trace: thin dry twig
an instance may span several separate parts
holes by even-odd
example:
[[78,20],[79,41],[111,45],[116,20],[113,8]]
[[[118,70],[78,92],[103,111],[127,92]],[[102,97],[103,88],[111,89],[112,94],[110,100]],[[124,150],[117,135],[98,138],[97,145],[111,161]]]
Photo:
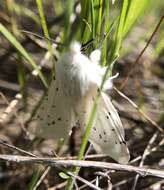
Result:
[[157,128],[158,130],[164,134],[164,130],[154,121],[146,114],[130,99],[128,97],[115,87],[114,88],[114,89],[118,94],[129,102],[140,114],[141,115],[150,123],[151,123],[151,126],[153,126]]
[[43,173],[33,188],[33,190],[36,190],[40,185],[45,178],[49,172],[51,168],[49,165],[48,167],[46,167]]
[[68,181],[64,181],[64,182],[58,184],[52,187],[48,188],[48,190],[57,190],[61,189],[66,186],[67,182]]
[[[142,167],[146,158],[146,157],[148,154],[149,152],[150,154],[151,147],[154,142],[158,136],[159,135],[159,131],[157,131],[157,132],[153,134],[153,135],[149,141],[148,144],[145,149],[142,156],[139,166]],[[135,179],[131,190],[135,190],[136,188],[137,183],[140,176],[139,175],[138,173],[135,177]]]
[[1,139],[0,140],[0,144],[1,144],[8,147],[9,148],[17,151],[24,154],[29,155],[27,156],[38,157],[36,155],[32,154],[32,153],[19,148],[13,145],[9,144]]
[[157,31],[162,23],[163,19],[164,19],[164,15],[163,14],[161,18],[160,19],[160,20],[154,30],[146,44],[144,48],[143,48],[138,56],[134,62],[133,62],[129,71],[120,88],[121,89],[123,89],[125,86],[131,74],[132,74],[136,67],[139,62],[140,59],[149,45]]
[[[163,146],[164,144],[164,139],[162,139],[158,144],[157,146],[153,147],[150,151],[145,153],[145,156],[148,156],[149,154],[154,152],[157,151],[157,150],[159,146]],[[130,161],[130,163],[134,163],[142,159],[142,156],[139,156]]]
[[8,106],[7,107],[0,117],[0,122],[1,124],[5,123],[8,118],[9,115],[14,113],[19,100],[20,99],[22,98],[22,95],[18,93],[15,97],[15,99],[10,102],[9,102],[5,96],[1,91],[0,94],[1,96]]
[[80,177],[81,176],[76,175],[71,172],[67,171],[68,176],[69,175],[75,179],[76,179],[84,183],[88,186],[94,189],[99,190],[103,190],[97,186],[96,186],[90,182],[86,180],[85,179]]
[[[96,186],[90,182],[83,178],[79,176],[75,175],[71,172],[67,171],[66,173],[68,173],[66,174],[74,178],[75,179],[76,179],[82,182],[87,186],[91,187],[93,189],[98,190],[102,190],[102,189]],[[44,179],[50,170],[52,168],[50,167],[51,166],[47,167],[43,173],[43,175],[42,175],[33,189],[34,190],[36,190]]]
[[0,92],[0,96],[1,96],[8,106],[7,107],[0,117],[0,123],[1,125],[5,123],[7,120],[9,116],[9,115],[14,114],[18,122],[19,123],[22,130],[26,135],[28,138],[29,136],[30,135],[28,131],[25,127],[22,121],[20,121],[18,115],[16,111],[16,108],[19,102],[22,98],[22,95],[19,93],[18,93],[15,95],[15,99],[10,102],[9,102],[5,96],[2,92]]
[[[148,153],[146,150],[145,155],[145,156],[149,156],[148,155],[153,153],[153,152],[157,151],[157,150],[159,146],[163,146],[164,144],[164,139],[162,139],[158,144],[158,145],[150,149]],[[113,185],[114,189],[115,188],[119,186],[125,184],[123,183],[127,183],[127,179],[122,181],[121,181]],[[131,164],[136,162],[142,159],[142,155],[140,156],[139,156],[130,161]],[[132,178],[128,178],[128,181],[132,181],[133,180],[133,176]]]
[[36,157],[38,158],[33,157],[16,155],[11,155],[1,154],[0,156],[0,160],[3,161],[7,161],[11,162],[35,164],[35,163],[42,164],[46,164],[52,166],[63,166],[67,167],[69,166],[88,167],[106,169],[110,169],[114,170],[123,171],[134,172],[139,174],[142,176],[154,176],[162,178],[164,178],[164,171],[162,170],[146,168],[142,167],[138,167],[129,165],[124,165],[120,164],[103,162],[97,161],[89,161],[71,160],[64,160],[51,158],[47,157],[48,158]]

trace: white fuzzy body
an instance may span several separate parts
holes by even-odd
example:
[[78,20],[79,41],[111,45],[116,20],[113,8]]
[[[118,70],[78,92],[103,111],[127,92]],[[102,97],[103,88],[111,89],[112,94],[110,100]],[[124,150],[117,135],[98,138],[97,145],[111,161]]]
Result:
[[[36,133],[39,136],[46,138],[56,138],[54,139],[64,138],[68,137],[72,127],[78,125],[84,130],[90,114],[93,104],[95,96],[96,97],[98,88],[100,87],[106,68],[102,68],[99,64],[100,55],[100,51],[96,50],[91,54],[89,58],[80,52],[80,44],[75,43],[71,46],[70,50],[62,55],[56,65],[56,80],[53,80],[49,89],[48,96],[44,101],[42,108],[38,114],[39,122],[38,127]],[[93,145],[96,151],[100,153],[108,154],[114,159],[121,163],[127,163],[129,160],[129,153],[124,140],[124,136],[125,136],[123,127],[117,112],[111,102],[109,97],[103,92],[101,92],[101,95],[93,128],[92,128],[89,140]],[[111,89],[112,85],[110,77],[104,84],[104,89]],[[97,58],[95,54],[99,54]]]

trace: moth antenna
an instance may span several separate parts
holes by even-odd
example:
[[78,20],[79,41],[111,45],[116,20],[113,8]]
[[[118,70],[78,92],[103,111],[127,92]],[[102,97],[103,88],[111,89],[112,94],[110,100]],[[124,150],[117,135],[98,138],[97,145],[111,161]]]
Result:
[[24,30],[20,30],[21,32],[26,34],[27,35],[32,35],[37,37],[41,39],[45,39],[49,41],[50,41],[50,42],[63,47],[65,45],[63,44],[58,42],[51,38],[48,38],[44,36],[42,36],[38,34],[28,31]]

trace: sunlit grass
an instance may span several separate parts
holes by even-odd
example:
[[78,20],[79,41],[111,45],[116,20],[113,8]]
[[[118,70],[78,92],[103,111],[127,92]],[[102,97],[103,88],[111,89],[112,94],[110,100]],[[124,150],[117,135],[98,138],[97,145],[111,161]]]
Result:
[[5,26],[0,23],[0,33],[2,33],[7,40],[14,46],[23,58],[25,58],[25,59],[29,65],[30,63],[32,67],[32,68],[36,70],[37,70],[38,74],[42,81],[45,86],[46,87],[47,87],[47,83],[44,76],[43,75],[39,69],[37,65],[34,61],[30,55],[19,42]]

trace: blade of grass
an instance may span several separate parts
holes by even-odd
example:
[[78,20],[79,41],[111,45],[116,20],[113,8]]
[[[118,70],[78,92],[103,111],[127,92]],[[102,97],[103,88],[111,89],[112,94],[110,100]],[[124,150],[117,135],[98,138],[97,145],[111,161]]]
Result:
[[45,18],[43,9],[42,0],[36,0],[37,7],[39,12],[40,20],[44,35],[48,45],[49,52],[52,54],[53,52],[52,45],[51,47],[51,42],[48,40],[46,39],[50,39],[50,38],[47,25],[46,23],[46,19]]
[[128,0],[124,0],[122,6],[120,15],[118,24],[114,39],[113,43],[112,44],[110,58],[111,72],[112,70],[114,65],[113,64],[114,62],[113,61],[116,56],[118,57],[119,56],[119,52],[122,42],[123,35],[124,29],[124,25],[126,17],[127,10],[128,6]]
[[129,5],[127,11],[127,13],[124,25],[124,33],[123,31],[124,35],[123,33],[124,37],[129,31],[132,27],[136,20],[143,12],[150,3],[150,1],[148,0],[141,0],[143,1],[137,0],[131,0],[133,1],[129,1]]
[[97,2],[98,4],[98,10],[97,23],[97,27],[95,28],[97,28],[96,32],[97,31],[96,36],[96,40],[97,44],[96,42],[96,48],[100,42],[101,35],[101,31],[102,19],[103,5],[103,1],[101,0],[97,0],[96,4]]
[[108,37],[109,32],[108,34],[108,32],[110,27],[109,26],[109,0],[105,0],[105,6],[104,4],[105,8],[105,11],[104,16],[105,14],[104,21],[104,34],[105,36],[103,41],[101,54],[102,66],[105,66],[106,64],[107,57],[107,53]]
[[26,62],[29,62],[33,68],[34,69],[37,71],[39,76],[43,83],[45,87],[48,87],[47,83],[45,78],[39,69],[37,65],[26,50],[23,47],[19,42],[12,34],[12,33],[9,32],[7,28],[0,23],[0,33],[2,33],[7,40],[14,46],[23,58],[26,58],[24,59],[28,61]]
[[94,4],[93,0],[91,0],[91,19],[92,33],[92,39],[95,39],[95,17],[94,8]]
[[67,0],[65,4],[65,15],[64,24],[64,28],[63,32],[62,41],[65,46],[66,49],[70,43],[71,39],[70,40],[71,25],[70,21],[71,19],[71,15],[73,14],[73,10],[74,2],[73,0]]
[[41,171],[42,170],[38,168],[38,169],[33,172],[32,179],[28,185],[27,189],[30,190],[34,190],[32,189],[36,186],[35,185],[37,182],[40,176]]
[[88,42],[91,38],[91,35],[94,35],[94,38],[91,39],[94,39],[95,37],[95,32],[93,26],[94,28],[95,18],[94,5],[94,1],[81,0],[80,3],[81,1],[81,23],[80,23],[82,27],[81,28],[81,40],[82,44],[84,44]]

